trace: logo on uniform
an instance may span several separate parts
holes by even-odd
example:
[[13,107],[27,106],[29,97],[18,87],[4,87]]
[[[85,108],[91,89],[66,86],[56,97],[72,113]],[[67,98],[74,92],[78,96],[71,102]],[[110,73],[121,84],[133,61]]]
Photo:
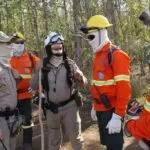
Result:
[[98,75],[99,80],[100,79],[104,79],[104,73],[103,72],[99,72]]
[[24,68],[24,73],[29,73],[31,71],[27,68]]

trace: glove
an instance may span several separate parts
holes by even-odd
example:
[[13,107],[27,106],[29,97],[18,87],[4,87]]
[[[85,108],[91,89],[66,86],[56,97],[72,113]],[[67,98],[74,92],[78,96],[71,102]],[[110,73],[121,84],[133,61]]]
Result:
[[30,86],[28,89],[28,93],[36,94],[35,93],[35,92]]
[[139,140],[138,143],[141,149],[145,150],[149,150],[149,148],[148,144],[146,144],[143,140]]
[[121,116],[117,115],[118,114],[113,113],[112,117],[108,123],[106,127],[108,130],[109,134],[120,133],[121,129],[121,124],[122,124],[121,120]]
[[3,140],[3,133],[1,129],[0,130],[0,140]]
[[93,121],[97,121],[96,111],[95,111],[93,107],[92,106],[91,113],[91,118]]

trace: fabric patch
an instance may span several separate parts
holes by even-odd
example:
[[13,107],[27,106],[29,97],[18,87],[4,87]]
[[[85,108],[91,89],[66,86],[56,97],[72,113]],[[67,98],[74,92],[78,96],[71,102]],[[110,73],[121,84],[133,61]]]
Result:
[[24,68],[24,73],[29,73],[31,71],[27,68]]
[[104,79],[104,73],[103,72],[99,72],[98,75],[99,79]]

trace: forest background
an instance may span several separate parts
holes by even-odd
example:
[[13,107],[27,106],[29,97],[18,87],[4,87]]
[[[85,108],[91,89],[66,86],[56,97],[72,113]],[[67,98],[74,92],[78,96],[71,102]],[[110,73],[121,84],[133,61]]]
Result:
[[[132,98],[140,97],[150,89],[150,65],[146,64],[143,55],[145,47],[150,44],[150,30],[138,19],[141,12],[146,9],[150,9],[150,0],[0,0],[0,30],[1,30],[9,34],[19,31],[23,33],[26,39],[26,46],[29,51],[37,50],[43,56],[45,55],[44,48],[44,40],[50,31],[55,31],[59,32],[64,36],[65,40],[65,47],[68,54],[71,58],[75,60],[87,77],[90,85],[90,81],[91,75],[90,73],[93,56],[93,54],[87,41],[83,34],[79,30],[81,26],[85,25],[90,17],[97,14],[101,14],[107,17],[109,21],[113,24],[113,27],[109,29],[109,34],[111,41],[129,54],[131,58],[131,72],[132,94]],[[89,92],[89,85],[84,91],[85,93]]]

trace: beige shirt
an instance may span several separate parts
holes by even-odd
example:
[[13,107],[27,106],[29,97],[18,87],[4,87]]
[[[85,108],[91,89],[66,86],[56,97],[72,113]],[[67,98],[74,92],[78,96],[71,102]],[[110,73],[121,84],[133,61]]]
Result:
[[[67,71],[65,67],[64,62],[63,62],[57,67],[53,66],[55,65],[49,64],[47,65],[50,65],[50,69],[51,68],[49,73],[48,74],[49,91],[48,94],[50,102],[51,101],[55,103],[58,103],[66,100],[70,98],[73,87],[70,88],[70,87],[67,82]],[[30,84],[32,89],[35,90],[38,86],[38,73],[34,73],[32,76],[32,78]],[[81,72],[77,65],[76,64],[73,60],[69,59],[69,62],[71,69],[72,76],[75,72],[79,71]],[[47,96],[46,90],[44,93],[46,93],[45,95]]]
[[10,66],[6,66],[0,63],[0,111],[5,111],[5,108],[8,107],[12,110],[12,109],[16,108],[17,102],[16,84],[12,71],[9,67]]

